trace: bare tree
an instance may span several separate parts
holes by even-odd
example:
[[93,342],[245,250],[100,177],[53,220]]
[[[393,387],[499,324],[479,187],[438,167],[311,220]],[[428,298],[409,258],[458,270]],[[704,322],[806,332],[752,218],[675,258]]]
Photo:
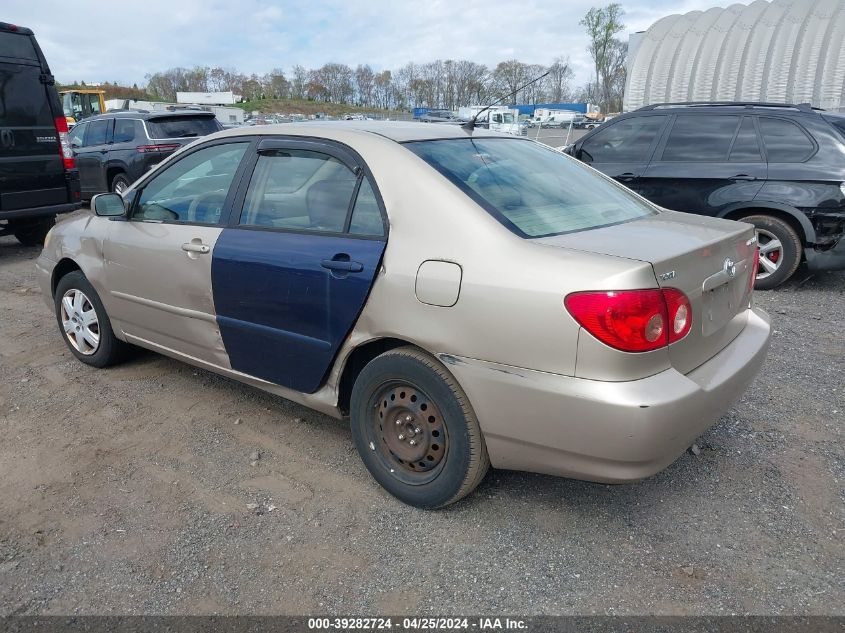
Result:
[[303,99],[307,98],[308,92],[309,73],[306,68],[300,65],[295,65],[292,70],[292,79],[290,83],[290,93],[292,98],[297,99]]
[[549,74],[546,78],[545,83],[545,99],[553,103],[561,103],[566,102],[572,99],[570,84],[573,73],[568,60],[558,56],[549,68]]
[[375,75],[372,69],[369,65],[361,65],[359,64],[356,69],[354,78],[355,82],[356,101],[359,105],[369,107],[373,106],[375,82]]
[[627,47],[623,49],[615,36],[625,28],[622,19],[624,12],[620,4],[612,3],[604,7],[592,7],[580,22],[585,28],[590,42],[588,50],[594,62],[596,91],[598,95],[598,99],[603,111],[607,112],[614,98],[612,94],[612,86],[614,82],[614,76],[618,71],[621,56],[621,64],[624,69],[624,57]]

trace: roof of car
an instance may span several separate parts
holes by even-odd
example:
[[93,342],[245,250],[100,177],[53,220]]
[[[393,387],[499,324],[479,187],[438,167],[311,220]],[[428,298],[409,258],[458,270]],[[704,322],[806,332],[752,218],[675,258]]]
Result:
[[123,118],[142,119],[146,120],[164,117],[199,116],[204,117],[215,117],[212,112],[201,110],[193,110],[181,109],[172,111],[168,110],[145,111],[139,110],[121,110],[107,111],[106,113],[85,118],[80,122],[87,122],[104,118]]
[[217,133],[215,137],[246,135],[284,135],[334,137],[338,134],[353,132],[378,135],[397,142],[443,139],[457,139],[470,137],[502,137],[517,138],[511,135],[491,131],[481,128],[476,128],[471,132],[458,125],[451,124],[381,121],[356,121],[322,121],[239,127]]

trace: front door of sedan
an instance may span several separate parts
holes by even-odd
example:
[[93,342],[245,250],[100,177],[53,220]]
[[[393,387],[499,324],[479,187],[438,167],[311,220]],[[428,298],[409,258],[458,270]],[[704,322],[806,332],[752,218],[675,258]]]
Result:
[[131,341],[149,344],[187,355],[224,368],[230,368],[217,327],[211,277],[212,257],[234,189],[235,178],[250,142],[242,140],[204,145],[184,155],[148,180],[135,195],[128,220],[112,221],[104,245],[104,254],[109,314]]
[[584,139],[576,148],[574,153],[577,158],[639,193],[641,184],[641,177],[657,144],[668,117],[660,114],[646,114],[619,120],[603,125],[598,131]]
[[371,179],[356,158],[335,144],[312,141],[264,140],[253,160],[254,168],[242,187],[230,223],[217,241],[212,268],[214,299],[220,331],[233,369],[307,394],[316,391],[363,307],[378,270],[385,245],[386,235],[383,209]]
[[752,201],[763,185],[767,176],[767,166],[763,159],[760,142],[753,117],[735,114],[691,115],[680,114],[676,116],[665,139],[659,145],[652,160],[640,180],[640,193],[653,202],[668,209],[714,216],[718,216],[721,211],[733,205]]

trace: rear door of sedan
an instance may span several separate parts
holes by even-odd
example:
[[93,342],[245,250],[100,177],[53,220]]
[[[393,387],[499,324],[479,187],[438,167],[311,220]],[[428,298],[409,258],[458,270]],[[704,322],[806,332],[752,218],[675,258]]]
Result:
[[254,152],[238,193],[229,223],[217,240],[212,267],[214,298],[219,328],[233,369],[307,394],[316,391],[363,307],[378,270],[387,239],[386,215],[375,182],[360,158],[344,146],[326,141],[276,138],[263,140]]

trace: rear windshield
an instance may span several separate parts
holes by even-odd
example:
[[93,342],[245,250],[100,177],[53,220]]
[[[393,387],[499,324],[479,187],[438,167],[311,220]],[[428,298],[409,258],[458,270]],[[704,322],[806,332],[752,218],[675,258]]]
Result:
[[7,63],[0,62],[0,127],[50,127],[55,134],[55,124],[50,105],[49,97],[44,84],[40,80],[40,67],[23,64]]
[[4,31],[0,31],[0,57],[7,57],[37,61],[39,60],[31,36],[18,33],[13,33]]
[[165,117],[148,120],[147,125],[151,138],[156,139],[181,138],[200,137],[222,129],[214,116],[179,116],[177,117]]
[[405,145],[437,170],[513,232],[523,237],[536,238],[602,227],[632,220],[657,213],[654,209],[619,185],[612,183],[585,165],[540,144],[526,140],[498,138],[460,139],[412,142]]

